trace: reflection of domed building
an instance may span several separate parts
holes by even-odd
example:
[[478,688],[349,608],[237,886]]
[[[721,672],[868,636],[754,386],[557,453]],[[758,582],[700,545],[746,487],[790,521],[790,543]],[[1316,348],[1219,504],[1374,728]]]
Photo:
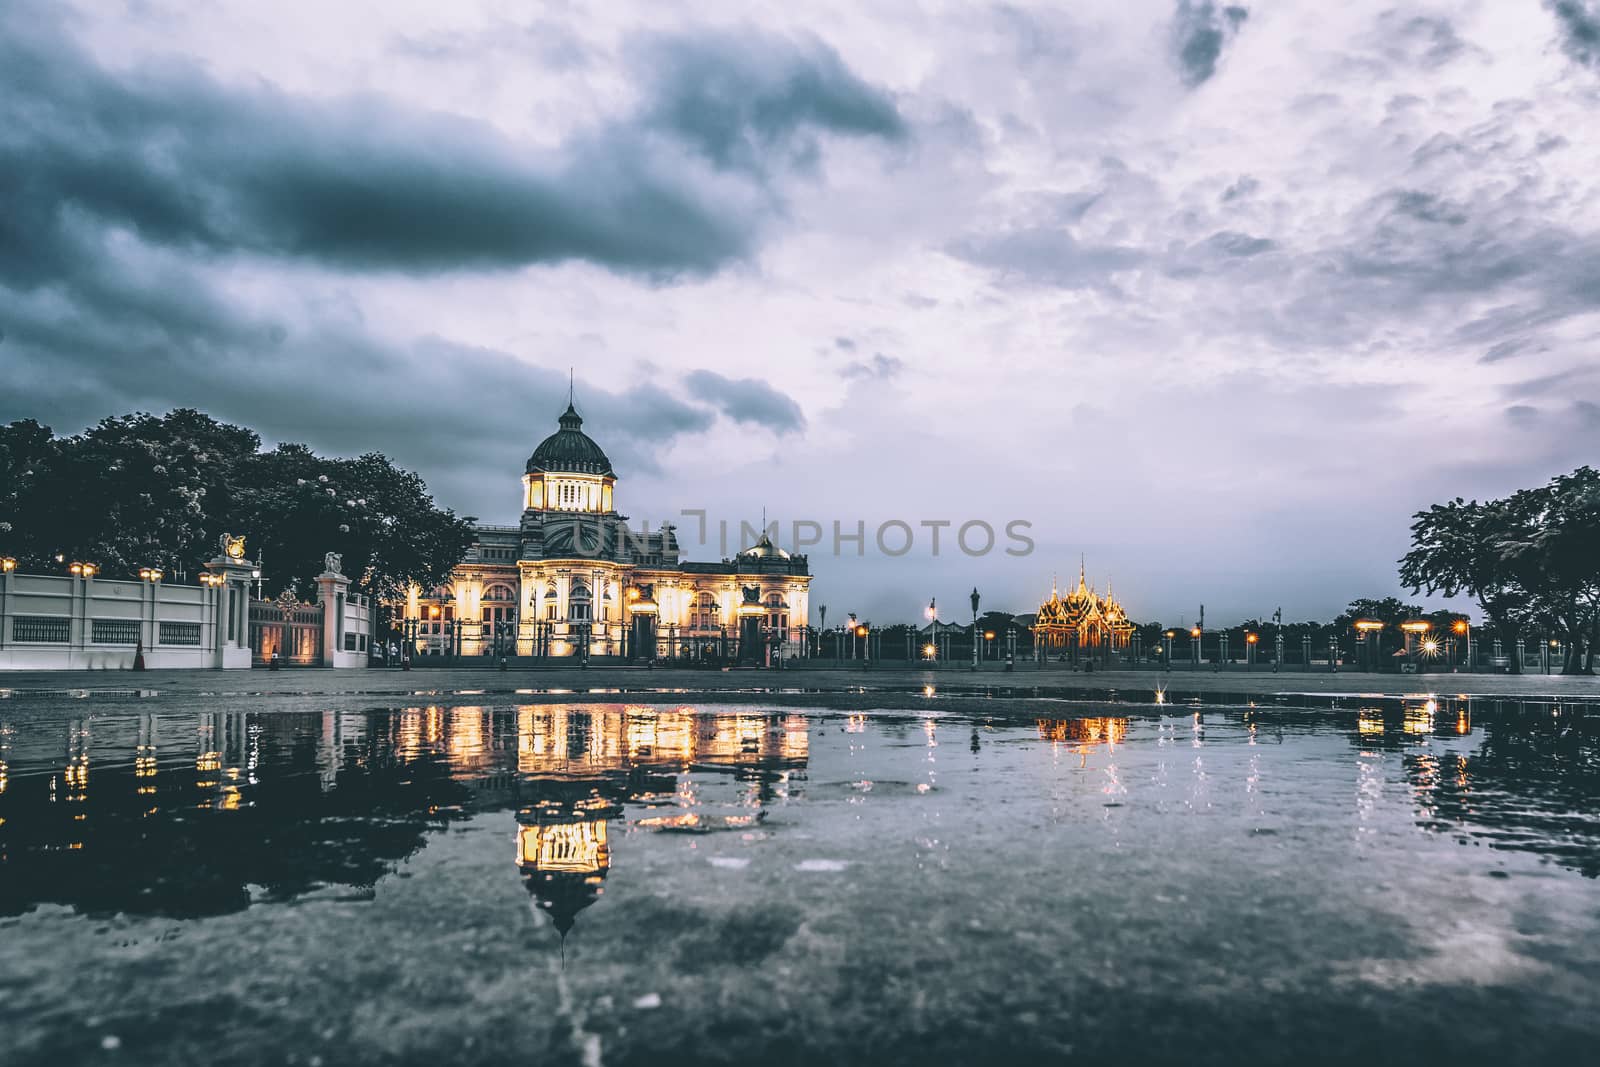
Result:
[[616,473],[602,448],[582,430],[583,419],[570,403],[554,433],[542,440],[528,460],[522,480],[522,516],[518,526],[479,526],[469,553],[448,584],[433,590],[413,590],[405,604],[405,618],[417,627],[419,648],[443,651],[448,640],[463,655],[489,654],[496,650],[515,655],[665,657],[696,655],[738,656],[747,663],[765,659],[770,649],[782,655],[805,655],[809,576],[807,559],[781,550],[764,534],[755,545],[720,563],[682,562],[674,526],[661,523],[653,533],[630,525],[614,504]]
[[1078,585],[1063,596],[1053,587],[1050,599],[1041,605],[1032,628],[1036,647],[1092,656],[1126,647],[1135,629],[1123,608],[1108,589],[1103,597],[1087,584],[1084,570],[1081,566]]
[[[684,830],[753,825],[762,817],[743,805],[764,806],[775,794],[776,785],[806,767],[809,754],[808,720],[793,714],[702,715],[690,709],[658,709],[640,706],[602,705],[582,708],[530,707],[517,710],[516,757],[519,796],[517,866],[539,909],[548,913],[564,939],[579,912],[596,902],[611,864],[607,820],[622,817],[624,801],[647,800],[675,813],[638,821],[635,826]],[[684,804],[678,792],[679,774],[725,774],[752,785],[738,816],[716,815],[695,804]]]
[[578,912],[594,903],[603,890],[603,882],[610,865],[607,820],[616,811],[604,809],[597,811],[539,811],[519,814],[517,861],[525,886],[533,896],[537,907],[549,913],[563,940],[572,927]]

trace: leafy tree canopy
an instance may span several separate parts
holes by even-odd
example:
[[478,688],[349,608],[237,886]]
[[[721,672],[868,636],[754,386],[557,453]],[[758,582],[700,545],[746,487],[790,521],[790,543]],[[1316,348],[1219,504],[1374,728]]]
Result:
[[246,536],[248,553],[262,559],[268,593],[292,586],[308,597],[328,551],[341,553],[345,572],[361,592],[390,597],[414,582],[428,587],[444,580],[465,554],[471,538],[470,521],[435,505],[422,479],[375,452],[352,459],[320,457],[303,445],[287,444],[262,452],[259,435],[187,408],[161,415],[137,414],[108,419],[78,435],[60,438],[31,419],[0,426],[0,549],[31,569],[49,571],[74,558],[97,563],[105,575],[131,577],[144,565],[191,575],[216,554],[219,536],[226,531]]

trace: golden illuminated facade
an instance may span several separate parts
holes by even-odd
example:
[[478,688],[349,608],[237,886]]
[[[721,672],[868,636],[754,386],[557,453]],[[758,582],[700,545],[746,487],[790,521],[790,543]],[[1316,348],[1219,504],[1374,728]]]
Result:
[[654,531],[633,528],[615,506],[616,473],[604,452],[582,429],[583,420],[570,404],[554,433],[529,458],[521,484],[522,517],[518,526],[478,526],[474,543],[448,585],[431,590],[412,589],[403,611],[419,652],[488,655],[611,657],[645,659],[716,656],[754,663],[807,654],[809,575],[806,557],[785,552],[764,535],[757,544],[720,563],[681,562],[674,526],[665,523]]
[[1080,577],[1076,587],[1063,596],[1053,587],[1050,599],[1041,605],[1032,628],[1036,647],[1046,651],[1057,650],[1092,655],[1121,650],[1127,646],[1136,628],[1128,619],[1125,610],[1108,589],[1103,596],[1087,584],[1084,570],[1080,567]]

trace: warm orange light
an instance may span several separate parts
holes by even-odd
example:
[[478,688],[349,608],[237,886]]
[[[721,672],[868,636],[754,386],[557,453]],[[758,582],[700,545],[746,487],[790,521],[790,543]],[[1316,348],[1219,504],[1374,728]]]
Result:
[[1357,630],[1365,632],[1374,632],[1383,629],[1385,625],[1383,622],[1374,620],[1358,620],[1353,624]]
[[1166,630],[1164,636],[1168,639],[1172,639],[1175,635],[1175,631],[1171,630]]
[[1196,638],[1200,637],[1201,633],[1200,629],[1198,627],[1191,629],[1190,634],[1191,637]]
[[1425,620],[1408,620],[1400,624],[1399,628],[1403,631],[1410,633],[1420,633],[1427,632],[1431,627],[1431,623]]
[[864,637],[869,633],[867,627],[863,625],[857,628],[856,632],[857,636]]
[[996,634],[992,631],[985,631],[984,636],[986,640],[993,640]]
[[1246,643],[1253,644],[1257,643],[1259,639],[1257,634],[1253,633],[1249,633],[1246,637]]
[[11,557],[0,558],[0,573],[8,573],[12,572],[16,569],[17,563],[16,559]]
[[429,611],[430,617],[436,618],[440,616],[441,610],[438,605],[431,605]]
[[1457,620],[1453,626],[1454,632],[1461,634],[1465,633],[1468,628],[1467,622],[1463,620]]

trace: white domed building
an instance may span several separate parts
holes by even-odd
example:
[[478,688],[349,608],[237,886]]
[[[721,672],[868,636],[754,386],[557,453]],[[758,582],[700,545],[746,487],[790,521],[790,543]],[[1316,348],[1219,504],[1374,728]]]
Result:
[[432,590],[413,590],[405,603],[405,624],[420,654],[576,657],[587,660],[712,659],[752,664],[807,655],[808,558],[783,551],[766,536],[733,557],[714,563],[682,562],[674,528],[669,523],[650,533],[633,528],[615,506],[616,472],[602,448],[582,430],[583,420],[570,403],[555,431],[533,450],[522,478],[522,516],[518,526],[479,525],[474,544],[448,585]]

